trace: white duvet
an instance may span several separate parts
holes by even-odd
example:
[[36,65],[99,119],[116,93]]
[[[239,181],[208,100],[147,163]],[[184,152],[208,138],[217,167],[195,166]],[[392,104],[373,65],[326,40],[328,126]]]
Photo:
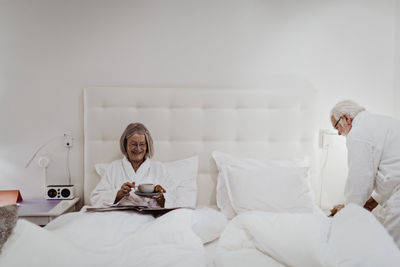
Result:
[[17,267],[28,266],[34,267],[59,266],[94,266],[98,267],[105,266],[121,267],[134,266],[206,266],[204,251],[201,239],[194,233],[191,226],[192,210],[180,209],[170,212],[156,219],[149,215],[144,215],[127,211],[91,213],[82,212],[66,214],[49,223],[44,229],[23,220],[19,220],[13,233],[5,244],[0,255],[0,266]]
[[243,213],[232,219],[221,236],[218,244],[214,263],[217,267],[254,266],[300,266],[308,267],[317,266],[359,266],[365,267],[374,266],[379,267],[400,266],[400,252],[393,240],[382,226],[371,213],[358,206],[349,204],[332,219],[319,214],[296,213],[277,213],[254,211]]

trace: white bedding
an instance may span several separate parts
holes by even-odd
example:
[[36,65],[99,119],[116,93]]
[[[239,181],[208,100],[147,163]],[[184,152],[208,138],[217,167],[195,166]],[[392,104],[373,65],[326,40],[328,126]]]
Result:
[[5,244],[0,255],[0,266],[31,266],[35,267],[58,266],[125,266],[206,266],[204,247],[201,240],[192,229],[192,210],[180,209],[168,213],[156,219],[149,215],[144,215],[131,212],[120,212],[88,213],[82,212],[66,214],[49,223],[44,229],[20,219],[13,233]]
[[206,260],[207,264],[208,267],[215,267],[214,260],[216,255],[216,251],[217,245],[219,241],[219,239],[217,239],[204,245],[205,253]]
[[216,251],[215,266],[220,267],[231,266],[302,266],[306,267],[319,266],[361,266],[365,267],[400,266],[400,252],[390,236],[372,214],[360,207],[350,204],[332,219],[325,217],[320,214],[278,213],[254,211],[243,213],[232,219],[221,236]]
[[319,256],[324,253],[326,246],[323,245],[328,233],[329,220],[325,217],[313,214],[299,213],[294,214],[286,213],[278,213],[255,211],[250,211],[237,216],[230,222],[221,236],[217,249],[216,266],[242,266],[246,263],[250,266],[323,266]]
[[316,210],[313,201],[313,196],[309,178],[309,170],[308,165],[305,160],[260,160],[249,158],[238,157],[218,151],[214,151],[212,155],[219,170],[216,196],[218,206],[225,215],[230,219],[243,212],[255,210],[277,212],[312,212]]

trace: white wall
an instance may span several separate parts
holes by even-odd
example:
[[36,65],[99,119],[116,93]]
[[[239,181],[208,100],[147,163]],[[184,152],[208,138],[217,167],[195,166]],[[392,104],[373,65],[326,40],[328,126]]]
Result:
[[[82,88],[90,86],[161,86],[264,87],[270,75],[295,75],[308,79],[320,92],[320,128],[330,128],[328,114],[333,103],[345,98],[353,98],[374,112],[395,115],[394,97],[399,95],[395,92],[394,33],[396,18],[394,10],[396,0],[369,0],[259,1],[255,0],[231,1],[214,0],[192,1],[188,0],[152,1],[75,1],[33,0],[17,1],[0,0],[0,123],[0,187],[6,189],[20,188],[24,197],[38,197],[44,194],[42,171],[35,162],[28,168],[23,168],[36,149],[54,136],[60,136],[66,131],[73,131],[75,142],[71,154],[71,167],[74,184],[80,184],[83,173],[83,145]],[[327,183],[342,184],[345,174],[345,154],[343,138],[330,153],[324,176]],[[53,163],[49,169],[49,183],[61,183],[65,178],[65,151],[61,137],[39,153],[52,155]],[[340,199],[341,188],[335,193]]]
[[395,57],[394,55],[395,63],[395,78],[394,85],[395,91],[394,102],[395,110],[395,114],[397,118],[400,118],[400,0],[396,0],[395,16],[396,21],[395,22]]

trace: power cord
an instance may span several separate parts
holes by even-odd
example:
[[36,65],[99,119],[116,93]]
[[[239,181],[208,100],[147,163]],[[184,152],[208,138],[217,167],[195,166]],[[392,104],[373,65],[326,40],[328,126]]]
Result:
[[[56,140],[62,136],[55,136],[46,142],[37,149],[29,160],[25,166],[25,168],[28,168],[32,162],[41,150],[48,145]],[[71,185],[71,177],[70,160],[70,156],[71,142],[66,145],[67,150],[67,154],[66,159],[67,157],[66,167],[66,171],[68,178],[68,184]],[[43,158],[39,158],[39,166],[44,167],[45,183],[47,186],[47,167],[50,161],[48,157],[41,157]],[[65,139],[65,135],[64,133],[64,137]]]
[[321,179],[320,186],[319,205],[322,209],[322,198],[324,182],[324,172],[327,162],[329,154],[329,144],[326,144],[324,148],[323,148],[325,151],[325,155],[324,160],[322,166],[320,170],[320,175]]
[[69,183],[67,184],[71,185],[71,178],[70,163],[70,151],[71,147],[69,147],[71,146],[67,147],[67,174],[69,181]]

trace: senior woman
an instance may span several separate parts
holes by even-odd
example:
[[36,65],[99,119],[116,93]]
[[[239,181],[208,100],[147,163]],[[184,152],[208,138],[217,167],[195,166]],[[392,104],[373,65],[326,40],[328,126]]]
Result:
[[[121,159],[113,161],[107,168],[99,183],[92,192],[91,197],[92,205],[99,207],[117,203],[118,202],[122,204],[127,203],[137,205],[143,205],[153,207],[158,207],[170,206],[174,201],[174,197],[172,179],[168,179],[168,176],[160,162],[151,159],[154,153],[152,137],[148,129],[141,123],[132,123],[127,126],[120,139],[120,147],[121,151],[125,156]],[[145,197],[134,194],[132,190],[137,184],[150,183],[163,186],[157,186],[158,195],[149,197]]]

